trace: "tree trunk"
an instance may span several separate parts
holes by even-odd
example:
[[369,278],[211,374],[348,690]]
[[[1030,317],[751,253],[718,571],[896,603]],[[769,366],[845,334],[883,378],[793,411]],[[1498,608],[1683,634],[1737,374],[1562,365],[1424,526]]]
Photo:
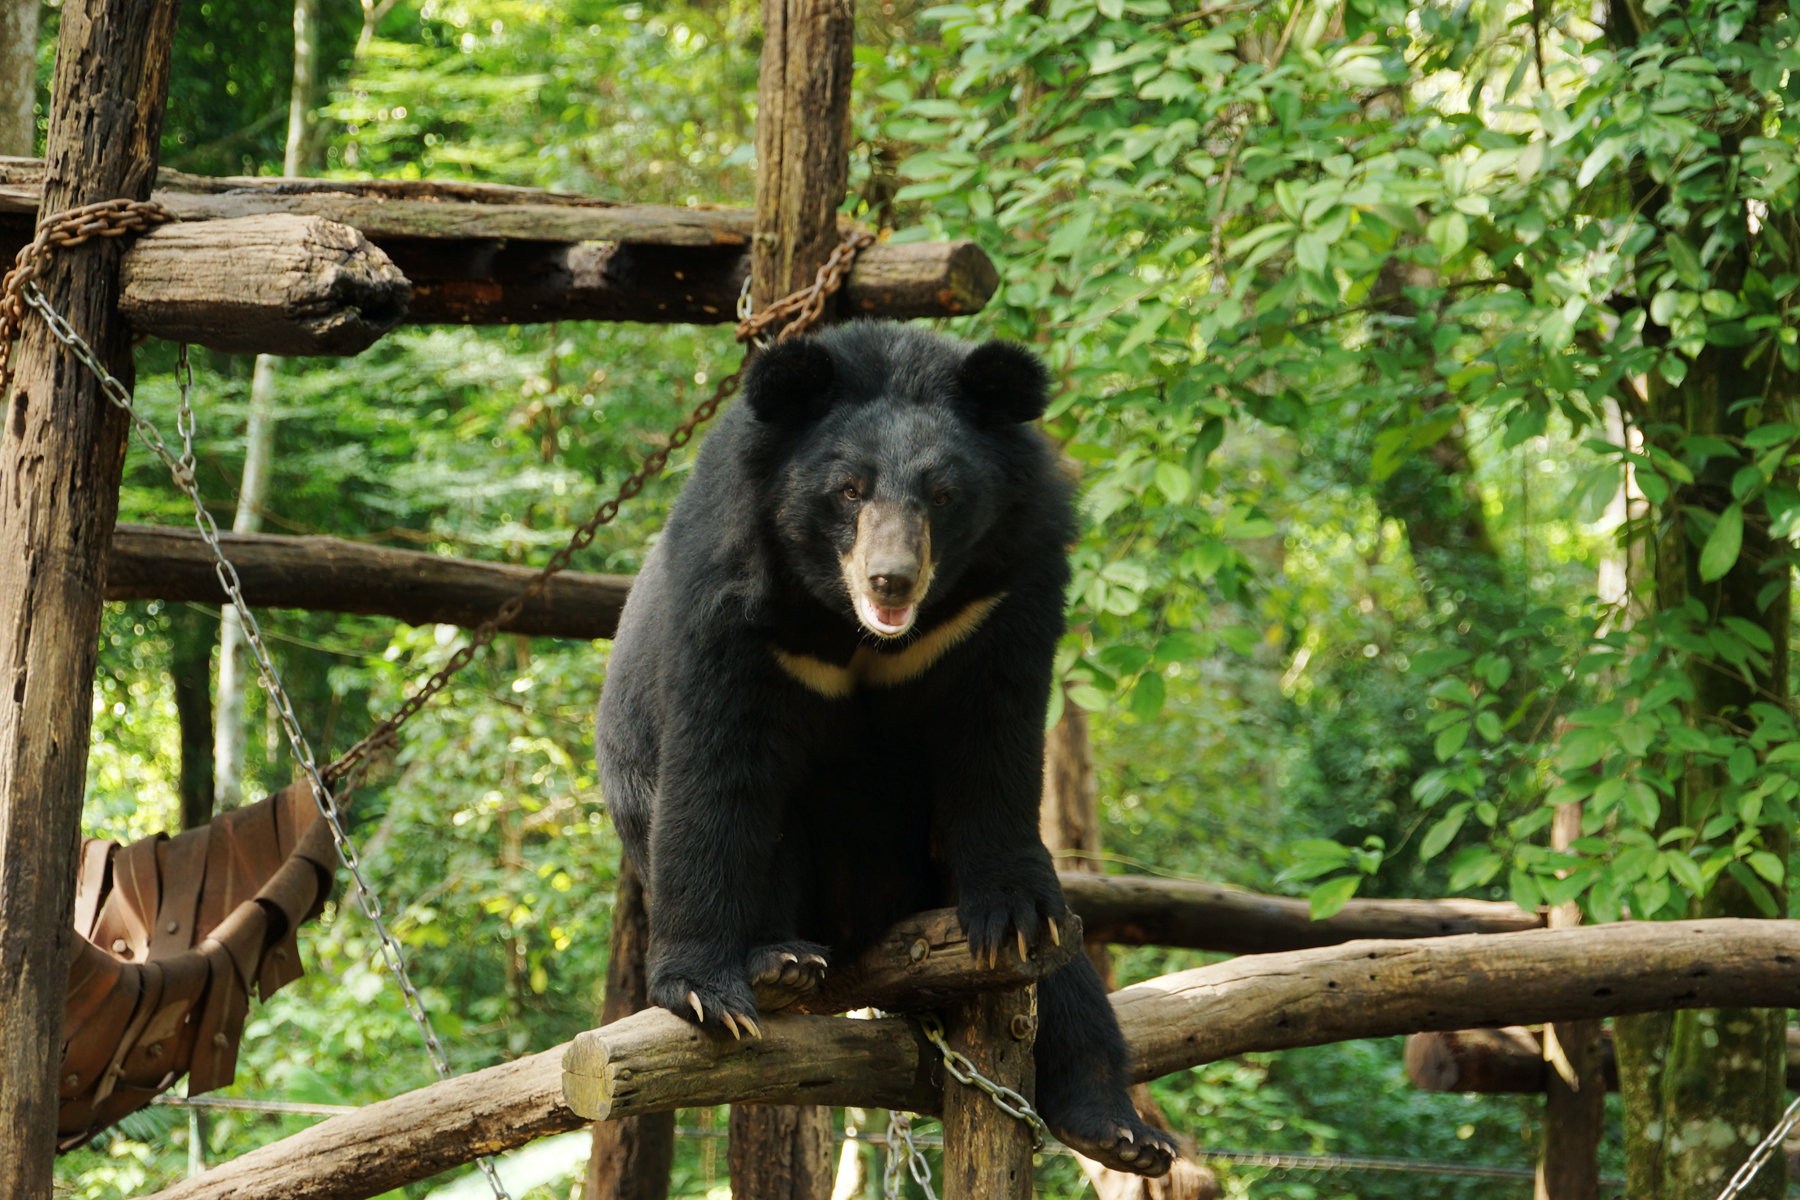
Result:
[[38,13],[39,0],[0,0],[0,155],[30,157],[36,153],[34,107],[37,71]]
[[[50,1197],[65,994],[73,942],[75,862],[89,741],[106,546],[115,521],[127,423],[90,374],[77,366],[34,314],[25,323],[0,449],[0,656],[11,682],[0,696],[0,1147],[0,1197],[46,1200]],[[47,154],[44,206],[52,213],[113,198],[146,199],[154,177],[178,2],[94,0],[63,7]],[[58,252],[37,282],[50,304],[88,339],[98,357],[129,388],[133,379],[129,332],[116,310],[120,239],[98,239]]]
[[[222,611],[215,730],[214,770],[217,804],[223,810],[243,804],[246,736],[245,689],[249,660],[242,622],[234,605],[226,604]],[[232,529],[237,534],[255,534],[262,526],[261,509],[267,493],[268,466],[272,454],[275,422],[273,407],[277,358],[258,355],[253,375],[247,428],[245,464]]]
[[[1601,1024],[1597,1019],[1552,1023],[1544,1028],[1543,1053],[1549,1065],[1542,1141],[1534,1191],[1535,1200],[1597,1200],[1599,1193],[1599,1146],[1604,1130],[1606,1092],[1601,1045]],[[1581,804],[1559,805],[1553,819],[1551,848],[1565,852],[1581,833]],[[1570,902],[1552,908],[1548,916],[1550,928],[1570,928],[1581,924],[1579,905]]]
[[[810,282],[838,243],[837,214],[847,187],[855,8],[846,0],[762,0],[763,43],[760,57],[756,133],[757,168],[751,286],[753,306],[759,311]],[[786,1112],[762,1107],[731,1113],[729,1154],[735,1200],[828,1200],[833,1186],[830,1109],[815,1106]],[[751,1166],[761,1163],[782,1165],[766,1173]]]
[[[943,1200],[1029,1200],[1033,1194],[1033,1134],[1030,1126],[1000,1109],[984,1091],[951,1078],[945,1081],[943,1116]],[[1037,1026],[1037,1000],[1035,986],[1013,991],[989,993],[973,998],[945,1015],[947,1045],[966,1056],[980,1075],[1031,1100],[1034,1096],[1035,1070],[1033,1051]]]
[[[669,1111],[595,1123],[585,1193],[586,1200],[664,1200],[668,1193],[674,1138],[674,1111]],[[647,1007],[646,949],[648,940],[648,923],[642,883],[627,858],[621,857],[613,914],[602,1027]]]
[[[1624,1023],[1619,1029],[1619,1058],[1626,1094],[1628,1180],[1633,1193],[1673,1200],[1710,1200],[1782,1113],[1786,1062],[1785,1009],[1723,1008]],[[1789,588],[1781,586],[1764,609],[1757,600],[1772,576],[1764,568],[1780,562],[1778,579],[1787,576],[1781,548],[1770,539],[1768,510],[1761,500],[1745,506],[1742,551],[1726,576],[1710,583],[1699,578],[1700,545],[1689,537],[1685,507],[1722,512],[1732,501],[1732,477],[1740,463],[1714,456],[1696,480],[1671,499],[1671,517],[1655,547],[1656,610],[1667,614],[1696,599],[1713,622],[1737,618],[1764,630],[1774,644],[1767,671],[1753,670],[1750,682],[1690,656],[1687,671],[1696,695],[1685,714],[1692,729],[1729,728],[1752,703],[1788,703]],[[1765,420],[1782,421],[1793,381],[1780,371],[1771,383],[1762,367],[1746,368],[1742,349],[1707,346],[1677,388],[1652,373],[1650,390],[1651,420],[1683,437],[1705,434],[1735,440],[1747,433],[1749,413],[1766,406]],[[1680,778],[1673,808],[1679,823],[1699,829],[1732,803],[1736,790],[1723,768],[1692,767]],[[1763,914],[1746,889],[1726,872],[1689,909],[1691,917],[1759,917]],[[1743,1195],[1754,1200],[1775,1200],[1787,1193],[1779,1166],[1762,1171]],[[1729,256],[1715,267],[1716,287],[1738,289],[1745,269],[1743,259]],[[1790,848],[1787,828],[1768,824],[1761,831],[1764,847],[1785,863]],[[1785,889],[1771,887],[1779,911],[1786,911]],[[1738,229],[1738,245],[1748,244],[1747,230]]]
[[214,816],[213,746],[212,651],[216,641],[213,621],[201,611],[184,604],[170,608],[171,672],[180,739],[180,771],[178,785],[181,827],[184,831],[208,825]]

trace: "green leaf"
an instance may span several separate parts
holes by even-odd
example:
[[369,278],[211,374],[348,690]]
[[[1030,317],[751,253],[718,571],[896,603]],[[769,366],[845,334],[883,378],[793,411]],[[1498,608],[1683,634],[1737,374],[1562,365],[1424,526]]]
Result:
[[1446,848],[1460,830],[1465,820],[1470,806],[1467,801],[1455,806],[1428,830],[1421,842],[1419,853],[1422,860],[1428,861]]
[[1157,462],[1152,475],[1157,486],[1172,504],[1181,504],[1190,493],[1192,477],[1186,469],[1173,462],[1164,460]]
[[1784,882],[1786,874],[1784,865],[1778,857],[1769,851],[1764,850],[1752,852],[1746,859],[1749,867],[1771,884],[1780,887]]
[[1459,891],[1471,887],[1484,886],[1492,880],[1504,864],[1503,857],[1487,845],[1471,845],[1460,850],[1453,856],[1450,865],[1449,891]]
[[1309,895],[1311,920],[1327,919],[1340,912],[1357,891],[1362,877],[1353,874],[1334,878],[1314,888]]
[[1148,721],[1156,717],[1162,708],[1165,701],[1166,691],[1163,676],[1153,671],[1149,671],[1139,677],[1130,697],[1130,711],[1141,721]]
[[1471,728],[1470,722],[1464,720],[1448,727],[1440,732],[1435,739],[1434,750],[1439,761],[1447,761],[1460,751],[1467,739]]
[[1692,896],[1698,897],[1704,894],[1705,886],[1700,868],[1690,856],[1678,850],[1664,851],[1661,857],[1669,872]]
[[1708,582],[1720,579],[1729,572],[1739,557],[1743,532],[1743,510],[1741,504],[1734,503],[1721,513],[1701,552],[1699,571],[1701,579]]
[[1670,232],[1665,240],[1671,265],[1685,284],[1694,291],[1703,291],[1707,282],[1707,276],[1698,253],[1682,236]]
[[1491,710],[1485,710],[1478,714],[1475,720],[1476,728],[1483,738],[1490,742],[1499,742],[1503,732],[1501,720],[1497,714]]
[[1450,647],[1443,647],[1422,652],[1410,659],[1409,673],[1425,675],[1436,675],[1469,660],[1472,656],[1468,651]]

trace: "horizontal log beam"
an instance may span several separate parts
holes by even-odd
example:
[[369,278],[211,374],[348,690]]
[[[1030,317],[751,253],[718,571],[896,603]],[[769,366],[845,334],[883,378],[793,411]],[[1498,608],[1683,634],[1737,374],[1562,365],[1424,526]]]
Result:
[[[238,574],[246,600],[254,607],[287,608],[388,616],[416,625],[441,623],[475,627],[488,618],[535,576],[536,568],[481,562],[354,543],[334,538],[223,533],[219,541]],[[121,523],[116,527],[108,555],[105,594],[108,600],[154,599],[222,604],[228,602],[215,573],[213,553],[196,531]],[[632,580],[628,577],[564,571],[503,628],[515,633],[576,638],[611,638]]]
[[[1549,1084],[1549,1066],[1543,1057],[1540,1040],[1530,1029],[1514,1026],[1498,1029],[1470,1029],[1412,1034],[1407,1038],[1403,1060],[1410,1083],[1424,1091],[1493,1094],[1543,1094]],[[1787,1036],[1786,1088],[1800,1091],[1800,1030],[1789,1030]],[[1611,1029],[1602,1033],[1601,1048],[1602,1069],[1607,1089],[1616,1091],[1620,1083]]]
[[1067,903],[1083,919],[1088,939],[1117,944],[1170,946],[1239,954],[1257,954],[1332,945],[1363,938],[1404,939],[1515,932],[1543,927],[1543,918],[1509,903],[1468,900],[1352,900],[1338,914],[1320,921],[1311,920],[1308,900],[1256,894],[1206,882],[1062,871],[1059,876]]
[[[1721,1006],[1786,1007],[1800,1002],[1800,921],[1720,920],[1640,923],[1398,941],[1374,941],[1237,959],[1152,980],[1113,993],[1112,1002],[1131,1048],[1134,1079],[1145,1080],[1241,1053],[1432,1030],[1597,1018],[1638,1012]],[[555,1050],[427,1088],[330,1120],[156,1194],[162,1200],[356,1200],[583,1122],[561,1099],[562,1072],[572,1058],[579,1078],[593,1079],[610,1071],[614,1082],[610,1114],[728,1102],[840,1103],[930,1111],[936,1100],[933,1057],[909,1020],[864,1021],[800,1015],[769,1015],[760,1043],[705,1035],[664,1011],[652,1010],[624,1019]]]
[[[416,324],[500,324],[579,320],[721,323],[735,320],[737,297],[749,269],[748,242],[754,215],[744,208],[624,205],[566,193],[441,181],[361,181],[210,178],[163,171],[154,198],[189,223],[278,215],[322,218],[358,230],[399,266],[413,289],[406,322]],[[980,310],[998,287],[998,270],[975,242],[873,245],[860,254],[834,303],[839,316],[866,315],[897,319],[966,315]],[[0,158],[0,260],[8,260],[30,236],[41,192],[42,166],[37,160]],[[165,337],[162,327],[139,323],[138,331]]]
[[119,308],[136,331],[229,353],[295,355],[355,355],[401,323],[411,293],[407,279],[386,255],[355,229],[317,217],[281,214],[201,223],[180,223],[155,229],[138,239],[121,260]]

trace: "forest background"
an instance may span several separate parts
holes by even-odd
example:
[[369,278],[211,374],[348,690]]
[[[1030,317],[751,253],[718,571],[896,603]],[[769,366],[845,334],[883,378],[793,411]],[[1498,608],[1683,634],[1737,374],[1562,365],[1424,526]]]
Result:
[[[1580,902],[1590,919],[1788,915],[1795,765],[1788,667],[1794,488],[1796,333],[1795,15],[1783,5],[1224,0],[1013,0],[971,6],[860,0],[850,212],[898,240],[975,237],[1002,268],[1002,289],[984,313],[944,328],[1033,342],[1059,380],[1046,427],[1084,471],[1083,526],[1057,702],[1090,711],[1108,868],[1310,895],[1321,914],[1356,894]],[[295,54],[289,5],[189,0],[182,13],[162,163],[201,173],[422,177],[482,179],[656,203],[750,202],[758,27],[745,0],[681,6],[587,0],[318,0],[294,148],[287,146]],[[539,562],[738,355],[726,328],[570,325],[402,330],[355,359],[270,362],[262,388],[273,439],[267,486],[247,505],[264,527],[514,562]],[[459,1070],[551,1046],[595,1021],[618,848],[595,787],[591,727],[607,645],[505,638],[417,720],[355,808],[358,836]],[[1414,1093],[1393,1040],[1242,1057],[1160,1081],[1155,1095],[1205,1146],[1525,1165],[1534,1160],[1541,1100]],[[209,778],[219,613],[201,606],[109,604],[98,681],[85,831],[122,840],[177,826],[184,785],[254,799],[294,776],[260,690],[245,689],[242,780]],[[1611,1101],[1605,1163],[1644,1196],[1709,1196],[1781,1107],[1785,1012],[1621,1021],[1628,1102]],[[234,1096],[362,1104],[423,1084],[431,1073],[359,918],[332,908],[302,939],[311,975],[253,1012]],[[283,612],[267,622],[277,662],[322,753],[340,752],[466,635],[366,618]],[[298,1128],[303,1119],[217,1114],[198,1132],[174,1110],[151,1108],[58,1166],[69,1196],[135,1195]],[[253,362],[196,354],[202,487],[225,525],[244,494]],[[1528,1181],[1221,1167],[1228,1193],[1275,1197],[1522,1196]],[[692,459],[682,452],[578,566],[635,571]],[[120,519],[181,525],[183,503],[154,464],[132,453]],[[674,1195],[725,1195],[720,1143],[680,1142]],[[140,403],[173,425],[173,349],[140,347]],[[541,1156],[542,1196],[568,1193],[586,1149],[579,1135]],[[1122,983],[1195,964],[1202,955],[1145,949],[1118,954]],[[1547,848],[1553,804],[1585,801],[1584,835],[1568,853]],[[58,20],[38,9],[36,147]],[[1040,1194],[1073,1196],[1084,1185],[1064,1160],[1044,1160]],[[680,1123],[717,1130],[723,1114],[699,1110]]]

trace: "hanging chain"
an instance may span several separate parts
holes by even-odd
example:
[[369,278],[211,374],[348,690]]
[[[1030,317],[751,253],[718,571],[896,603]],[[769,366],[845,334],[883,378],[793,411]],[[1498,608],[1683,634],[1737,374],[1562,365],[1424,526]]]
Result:
[[0,396],[7,393],[12,376],[11,346],[23,320],[26,303],[23,292],[42,274],[54,249],[82,245],[93,237],[116,238],[180,219],[158,203],[115,199],[75,208],[40,221],[34,239],[17,253],[14,266],[0,281]]
[[1040,1151],[1051,1137],[1047,1125],[1023,1095],[984,1076],[969,1058],[953,1048],[946,1041],[943,1027],[936,1015],[927,1013],[919,1019],[927,1038],[939,1051],[950,1074],[961,1083],[974,1087],[986,1094],[995,1105],[1008,1115],[1027,1124],[1033,1132],[1033,1152]]
[[[930,1164],[914,1141],[912,1133],[912,1115],[898,1110],[890,1110],[885,1147],[884,1200],[904,1200],[902,1190],[903,1177],[902,1172],[903,1159],[913,1178],[923,1190],[927,1200],[938,1200],[933,1189]],[[902,1144],[906,1149],[903,1157],[901,1150]]]
[[[220,546],[216,524],[202,501],[196,482],[196,459],[193,449],[194,417],[191,405],[192,372],[185,344],[178,348],[177,376],[180,399],[176,422],[183,446],[179,457],[172,452],[153,424],[136,410],[130,391],[102,365],[90,345],[49,304],[34,282],[27,281],[17,291],[25,304],[39,313],[52,333],[95,378],[108,401],[126,413],[141,441],[166,467],[193,507],[196,525],[214,555],[216,575],[240,617],[247,643],[254,653],[261,681],[294,755],[312,785],[313,798],[332,835],[340,859],[351,875],[359,907],[376,933],[383,960],[396,981],[408,1011],[419,1030],[430,1061],[440,1081],[452,1077],[447,1055],[407,969],[401,947],[384,922],[382,905],[362,869],[360,858],[345,829],[341,807],[323,778],[249,606],[242,595],[239,577]],[[497,1200],[510,1200],[490,1158],[478,1159]]]
[[1796,1099],[1758,1146],[1753,1149],[1746,1161],[1731,1178],[1717,1200],[1732,1200],[1745,1190],[1760,1170],[1781,1146],[1787,1136],[1800,1122],[1800,1099]]
[[818,271],[812,284],[780,299],[759,313],[750,314],[747,292],[740,300],[741,321],[737,328],[737,338],[739,342],[754,341],[762,345],[770,327],[781,321],[787,322],[775,337],[775,341],[784,341],[809,329],[822,317],[826,301],[852,267],[859,251],[877,240],[873,233],[860,227],[853,227],[842,235],[842,240]]

